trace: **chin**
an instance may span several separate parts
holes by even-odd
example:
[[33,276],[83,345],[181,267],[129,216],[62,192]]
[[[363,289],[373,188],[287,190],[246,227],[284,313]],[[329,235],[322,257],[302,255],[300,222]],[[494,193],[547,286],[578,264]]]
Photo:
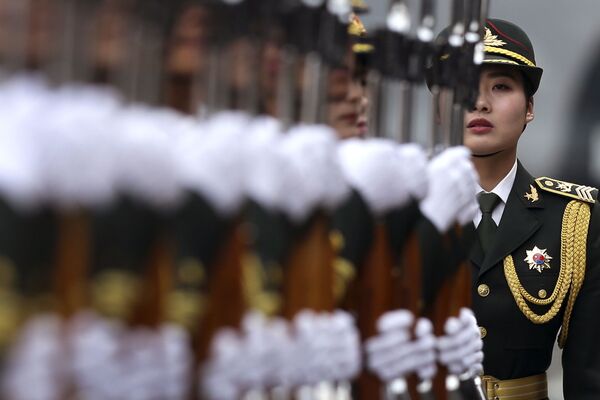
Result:
[[355,129],[347,129],[343,130],[337,130],[337,135],[339,139],[347,139],[356,138],[360,137],[360,136],[359,132]]
[[470,145],[469,143],[465,142],[464,144],[470,151],[473,156],[484,155],[492,154],[497,152],[498,150],[499,149],[489,146],[482,146]]
[[464,146],[468,148],[473,154],[483,153],[485,154],[494,152],[498,150],[496,146],[489,141],[479,137],[470,137],[468,136],[464,138]]

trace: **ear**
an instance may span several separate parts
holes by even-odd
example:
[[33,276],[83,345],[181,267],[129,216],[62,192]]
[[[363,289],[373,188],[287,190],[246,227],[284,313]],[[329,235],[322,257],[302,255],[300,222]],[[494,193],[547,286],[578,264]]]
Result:
[[526,117],[526,123],[527,123],[531,122],[534,118],[534,102],[533,97],[530,97],[527,102]]

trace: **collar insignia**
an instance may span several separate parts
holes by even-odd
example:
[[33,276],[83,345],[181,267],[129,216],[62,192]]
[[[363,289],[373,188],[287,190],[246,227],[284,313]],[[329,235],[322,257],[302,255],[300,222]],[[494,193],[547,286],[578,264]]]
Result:
[[524,197],[533,203],[539,200],[539,195],[536,188],[532,185],[530,185],[530,193],[525,193]]
[[484,40],[483,39],[484,46],[499,47],[503,47],[507,43],[499,39],[497,35],[493,35],[490,29],[486,27],[485,29],[485,33]]
[[550,269],[549,261],[554,258],[547,254],[546,249],[540,249],[536,246],[531,250],[526,250],[527,255],[524,260],[528,263],[530,270],[534,269],[541,273],[545,269]]

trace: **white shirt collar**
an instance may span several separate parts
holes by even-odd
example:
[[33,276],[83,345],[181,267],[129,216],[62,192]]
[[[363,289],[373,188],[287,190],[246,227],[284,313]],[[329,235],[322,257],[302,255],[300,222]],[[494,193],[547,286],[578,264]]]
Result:
[[[517,162],[515,159],[514,165],[508,173],[490,192],[494,193],[499,196],[503,203],[506,203],[511,190],[513,186],[514,182],[516,178],[517,166]],[[485,190],[478,185],[478,193]]]
[[[517,161],[516,159],[513,166],[506,176],[493,188],[491,192],[499,196],[502,201],[498,204],[492,213],[492,217],[498,226],[499,225],[510,193],[516,178],[517,166]],[[475,227],[477,227],[482,217],[481,211],[479,209],[473,220]],[[478,193],[486,191],[478,184]]]

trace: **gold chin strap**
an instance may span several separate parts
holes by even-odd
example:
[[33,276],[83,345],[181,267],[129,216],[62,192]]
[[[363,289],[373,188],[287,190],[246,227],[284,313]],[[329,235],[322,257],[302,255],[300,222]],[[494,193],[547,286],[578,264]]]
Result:
[[[563,347],[566,341],[571,313],[577,296],[584,280],[586,263],[586,242],[591,212],[588,204],[580,201],[573,200],[566,207],[563,218],[561,237],[561,265],[558,279],[552,295],[545,299],[538,298],[529,294],[521,284],[515,269],[514,261],[511,254],[504,259],[504,273],[511,292],[521,312],[532,322],[536,324],[544,324],[553,319],[559,311],[565,298],[569,294],[560,335],[558,340],[559,346]],[[549,310],[541,316],[532,311],[527,302],[538,305],[545,305],[552,304]]]

